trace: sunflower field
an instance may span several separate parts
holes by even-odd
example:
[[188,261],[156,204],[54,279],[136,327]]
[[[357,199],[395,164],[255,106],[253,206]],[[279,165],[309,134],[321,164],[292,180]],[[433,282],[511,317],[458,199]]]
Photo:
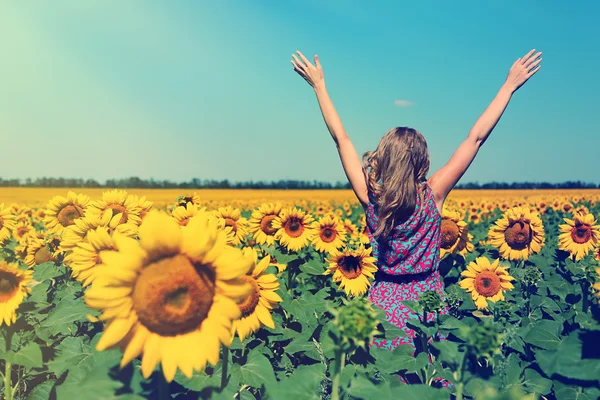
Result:
[[123,399],[478,399],[600,399],[600,191],[455,191],[446,202],[442,217],[440,270],[445,284],[444,297],[428,290],[404,304],[420,316],[408,323],[415,347],[402,343],[390,351],[371,345],[378,340],[397,341],[408,334],[385,321],[385,313],[369,302],[367,292],[377,270],[369,242],[363,209],[348,191],[263,192],[259,191],[200,191],[193,193],[111,190],[81,191],[41,190],[26,198],[26,189],[8,189],[0,203],[0,391],[5,399]]

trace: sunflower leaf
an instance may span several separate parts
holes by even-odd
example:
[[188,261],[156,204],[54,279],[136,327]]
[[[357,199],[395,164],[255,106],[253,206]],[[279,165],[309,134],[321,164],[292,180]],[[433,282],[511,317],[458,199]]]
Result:
[[538,372],[533,369],[525,369],[525,380],[523,383],[527,388],[536,393],[544,395],[550,393],[552,386],[552,381],[541,376]]
[[319,400],[322,398],[321,393],[321,383],[325,377],[325,366],[321,363],[299,366],[293,374],[279,382],[271,381],[266,383],[267,392],[270,398],[275,399],[313,400]]
[[65,371],[74,368],[80,368],[84,365],[88,365],[93,361],[92,356],[92,352],[90,346],[84,343],[81,337],[66,337],[56,348],[56,354],[55,358],[47,363],[48,370],[53,373],[58,377]]
[[600,374],[600,363],[595,359],[582,359],[582,343],[578,336],[580,334],[576,331],[565,338],[559,345],[559,346],[551,351],[545,351],[541,350],[536,352],[536,360],[539,366],[546,375],[550,377],[556,374],[572,379],[597,381]]
[[91,313],[89,308],[85,305],[81,299],[76,300],[65,300],[59,303],[49,314],[47,319],[40,324],[41,327],[49,330],[51,335],[56,335],[60,333],[67,335],[75,333],[76,329],[75,322],[82,322],[87,321],[87,315]]
[[242,383],[259,389],[262,385],[275,381],[275,377],[272,365],[268,359],[262,354],[258,352],[250,352],[247,360],[244,364],[240,366],[242,381]]
[[56,393],[57,399],[77,399],[81,397],[84,392],[86,400],[102,400],[114,398],[117,390],[124,385],[119,381],[111,379],[106,368],[99,367],[95,367],[87,373],[84,369],[74,369],[69,372],[64,382],[56,387]]
[[561,342],[560,333],[562,330],[562,323],[548,320],[540,320],[523,338],[525,342],[547,350],[556,350]]
[[310,275],[323,275],[323,274],[326,270],[325,265],[318,260],[312,260],[300,266],[301,271]]
[[34,270],[33,277],[34,281],[42,282],[53,278],[61,275],[62,273],[56,266],[55,262],[47,262],[36,266]]
[[25,346],[21,348],[18,352],[9,351],[4,354],[4,358],[8,361],[14,364],[23,366],[28,369],[35,368],[39,368],[43,365],[41,348],[37,343],[31,342]]
[[55,383],[55,380],[47,380],[34,387],[28,395],[27,400],[49,400],[51,396],[52,389]]

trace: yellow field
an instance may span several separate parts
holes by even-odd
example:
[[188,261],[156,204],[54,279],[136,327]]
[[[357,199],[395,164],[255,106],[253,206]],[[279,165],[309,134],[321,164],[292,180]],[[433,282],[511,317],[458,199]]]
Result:
[[[172,203],[180,196],[195,192],[209,204],[213,203],[230,202],[259,203],[268,201],[295,202],[299,200],[319,202],[320,201],[356,201],[355,196],[351,190],[254,190],[218,189],[125,189],[128,193],[140,196],[144,196],[158,208]],[[15,203],[32,207],[44,207],[52,197],[58,195],[64,196],[69,190],[87,195],[94,199],[100,199],[103,192],[110,190],[105,188],[90,189],[82,188],[69,189],[65,188],[0,188],[0,203],[10,204]],[[595,197],[600,196],[600,189],[574,190],[457,190],[452,192],[450,197],[456,199],[502,198],[506,199],[545,196],[560,196],[571,197],[576,196]]]

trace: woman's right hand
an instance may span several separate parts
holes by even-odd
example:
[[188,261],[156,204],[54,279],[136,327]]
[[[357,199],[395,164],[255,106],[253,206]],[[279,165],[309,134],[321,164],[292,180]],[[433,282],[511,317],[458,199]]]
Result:
[[524,57],[517,59],[511,68],[508,74],[505,85],[506,85],[514,92],[520,88],[524,83],[540,69],[541,65],[539,65],[542,60],[540,51],[534,55],[536,49],[531,49]]
[[299,51],[297,51],[298,55],[300,59],[294,54],[292,54],[293,60],[291,60],[292,65],[294,66],[294,70],[308,82],[314,89],[323,88],[325,85],[323,71],[319,60],[317,55],[314,56],[315,66]]

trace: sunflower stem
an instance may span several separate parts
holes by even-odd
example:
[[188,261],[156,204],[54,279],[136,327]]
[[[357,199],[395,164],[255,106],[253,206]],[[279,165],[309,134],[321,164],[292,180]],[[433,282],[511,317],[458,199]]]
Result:
[[225,346],[223,346],[222,351],[222,364],[221,385],[221,389],[222,391],[225,387],[227,382],[228,369],[229,355],[229,348]]
[[332,385],[331,400],[340,400],[339,393],[339,388],[341,373],[344,367],[345,360],[345,356],[343,351],[337,349],[335,357],[335,365],[334,363],[335,368],[333,381]]
[[[10,361],[5,360],[5,364],[4,383],[5,400],[13,400],[12,379],[12,366]],[[12,346],[11,342],[12,340],[12,334],[10,330],[6,330],[5,333],[6,348],[6,352],[10,351]]]

